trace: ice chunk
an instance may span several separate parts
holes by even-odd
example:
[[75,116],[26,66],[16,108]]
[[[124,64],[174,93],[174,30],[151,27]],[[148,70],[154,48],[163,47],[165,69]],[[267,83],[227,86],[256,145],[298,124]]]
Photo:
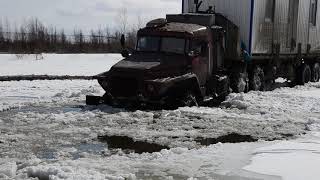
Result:
[[9,177],[14,177],[16,174],[17,170],[17,166],[16,162],[7,162],[1,163],[0,161],[0,176],[1,178],[1,174]]

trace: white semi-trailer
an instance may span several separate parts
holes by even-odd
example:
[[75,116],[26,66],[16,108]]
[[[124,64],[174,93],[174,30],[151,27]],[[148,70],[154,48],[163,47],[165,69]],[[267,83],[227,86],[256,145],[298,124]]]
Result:
[[206,11],[211,7],[215,13],[220,13],[239,27],[241,39],[246,45],[250,54],[255,55],[271,55],[275,53],[278,44],[280,47],[280,54],[296,54],[300,53],[304,54],[315,53],[320,53],[320,18],[318,18],[318,13],[319,5],[317,0],[203,0],[197,11],[195,0],[183,0],[183,13],[195,13],[198,11]]
[[270,82],[277,77],[283,77],[288,79],[297,84],[303,84],[310,81],[319,81],[319,65],[318,60],[320,56],[320,20],[318,11],[319,7],[318,0],[205,0],[201,1],[195,0],[182,0],[182,12],[195,14],[200,13],[209,13],[220,14],[235,24],[239,29],[240,39],[243,47],[250,57],[251,61],[247,63],[245,74],[248,74],[251,89],[256,90],[254,83],[257,71],[261,79],[265,79],[260,84],[264,85]]

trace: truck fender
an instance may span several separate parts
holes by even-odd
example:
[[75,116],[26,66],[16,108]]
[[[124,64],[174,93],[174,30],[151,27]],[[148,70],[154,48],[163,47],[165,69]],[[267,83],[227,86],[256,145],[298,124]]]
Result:
[[170,81],[171,87],[170,85],[167,91],[168,95],[168,96],[179,97],[183,96],[188,93],[193,93],[191,94],[195,95],[198,100],[202,98],[203,97],[201,91],[198,78],[197,77],[195,74],[186,74],[188,75],[183,75],[175,78],[171,83]]

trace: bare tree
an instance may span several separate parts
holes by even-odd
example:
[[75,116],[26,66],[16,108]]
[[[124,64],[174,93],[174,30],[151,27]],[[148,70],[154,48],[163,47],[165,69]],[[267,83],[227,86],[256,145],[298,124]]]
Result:
[[[121,51],[120,40],[121,34],[125,34],[127,38],[127,43],[128,47],[133,47],[136,40],[136,30],[142,26],[142,18],[138,15],[138,23],[130,27],[128,24],[127,9],[123,8],[119,12],[119,16],[117,21],[118,29],[114,31],[107,27],[103,29],[100,27],[95,30],[91,30],[89,35],[84,35],[81,29],[75,29],[73,35],[66,35],[65,30],[58,30],[53,26],[46,27],[36,18],[27,20],[22,25],[16,26],[11,26],[8,19],[4,21],[0,22],[0,51],[7,52],[18,53],[39,54],[45,52],[74,53],[80,52],[89,53],[97,53],[112,52],[117,53]],[[40,55],[35,59],[41,59]],[[14,27],[12,31],[10,30]]]
[[7,17],[5,19],[5,23],[4,27],[5,27],[4,31],[6,32],[5,35],[6,40],[7,38],[7,41],[11,40],[11,34],[8,32],[11,32],[11,28],[10,23]]
[[61,30],[60,35],[60,42],[61,46],[60,44],[60,50],[65,49],[67,45],[67,40],[64,30]]
[[136,28],[137,30],[141,29],[144,25],[144,17],[143,19],[140,13],[138,13],[137,16],[137,21]]
[[74,42],[76,46],[76,47],[75,51],[78,52],[83,52],[84,48],[84,36],[82,30],[74,30]]
[[4,31],[2,23],[2,19],[0,17],[0,46],[2,46],[4,42]]
[[107,46],[108,47],[106,47],[109,52],[111,49],[111,33],[109,27],[105,27],[105,31],[104,29],[106,38]]
[[20,38],[21,48],[21,52],[26,51],[27,51],[28,47],[27,46],[27,39],[26,28],[23,26],[21,26],[20,29]]
[[119,8],[118,13],[116,20],[117,20],[117,24],[119,25],[119,29],[120,33],[125,34],[127,33],[128,19],[127,8],[123,6],[124,7]]

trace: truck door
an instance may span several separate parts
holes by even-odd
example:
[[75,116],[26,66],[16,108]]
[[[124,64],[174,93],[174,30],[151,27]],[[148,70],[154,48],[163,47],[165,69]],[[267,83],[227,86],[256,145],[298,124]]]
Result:
[[287,40],[286,44],[289,49],[290,47],[290,51],[294,51],[296,49],[297,43],[297,27],[299,8],[299,0],[289,0],[289,6],[288,17],[287,32],[288,32],[287,36]]
[[198,40],[194,40],[191,45],[191,51],[195,52],[197,54],[192,60],[192,69],[193,73],[197,75],[200,85],[201,86],[205,85],[207,81],[208,77],[208,62],[209,58],[208,43],[205,41]]

